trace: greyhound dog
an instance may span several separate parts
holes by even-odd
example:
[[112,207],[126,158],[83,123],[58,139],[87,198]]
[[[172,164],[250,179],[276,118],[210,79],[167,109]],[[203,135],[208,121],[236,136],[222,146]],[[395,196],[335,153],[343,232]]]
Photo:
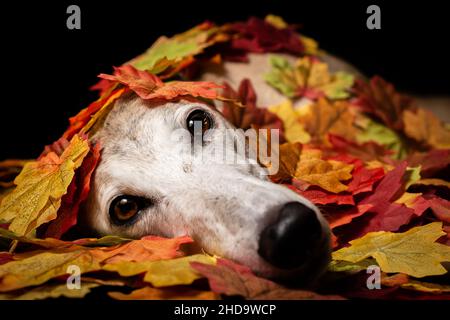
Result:
[[[303,197],[284,187],[270,182],[264,168],[255,162],[247,161],[243,166],[232,163],[219,163],[203,155],[201,161],[187,152],[180,151],[179,141],[172,139],[173,133],[181,128],[190,131],[193,121],[200,121],[206,131],[204,149],[214,148],[218,144],[211,143],[233,127],[222,115],[220,111],[199,100],[183,100],[176,102],[145,101],[133,94],[128,94],[117,101],[101,127],[91,139],[100,142],[103,150],[101,160],[95,171],[83,219],[84,223],[99,234],[112,234],[136,238],[149,234],[170,237],[189,235],[208,253],[228,258],[250,267],[256,273],[265,277],[287,279],[297,278],[314,279],[325,270],[330,256],[330,231],[327,223],[316,206]],[[219,68],[206,69],[199,80],[213,81],[219,83],[226,81],[234,88],[245,78],[250,79],[258,95],[258,104],[265,106],[276,105],[286,99],[264,81],[262,75],[268,72],[270,67],[268,54],[250,53],[248,63],[226,62]],[[363,77],[359,71],[345,62],[331,55],[325,54],[323,58],[328,64],[331,72],[344,71]],[[231,145],[225,152],[235,153],[236,157],[242,157]],[[297,107],[306,103],[305,98],[295,102]],[[295,62],[295,56],[285,55],[290,61]],[[242,135],[236,134],[236,139],[244,139]]]

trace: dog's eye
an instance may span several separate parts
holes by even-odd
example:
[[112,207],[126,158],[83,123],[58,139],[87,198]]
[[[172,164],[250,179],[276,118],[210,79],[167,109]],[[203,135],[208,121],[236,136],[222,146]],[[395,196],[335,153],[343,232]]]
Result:
[[187,128],[191,134],[192,135],[196,134],[200,134],[200,132],[195,132],[196,123],[198,123],[196,128],[201,128],[201,134],[203,135],[207,130],[212,128],[213,124],[212,118],[211,117],[208,113],[203,110],[193,110],[188,116],[186,122]]
[[115,224],[124,224],[133,221],[138,215],[141,210],[150,205],[148,200],[143,198],[132,196],[127,196],[126,195],[115,198],[111,204],[109,212],[112,220]]

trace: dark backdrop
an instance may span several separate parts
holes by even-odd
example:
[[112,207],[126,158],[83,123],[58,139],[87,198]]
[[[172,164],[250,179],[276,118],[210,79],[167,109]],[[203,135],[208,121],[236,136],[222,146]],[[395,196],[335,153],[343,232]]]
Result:
[[[38,155],[43,146],[58,138],[67,125],[67,118],[95,99],[95,95],[87,90],[96,80],[96,75],[101,72],[110,72],[112,65],[118,65],[142,52],[160,35],[173,35],[207,19],[221,23],[236,20],[245,20],[249,15],[263,16],[269,13],[281,15],[289,22],[303,24],[302,32],[317,39],[323,48],[348,60],[368,75],[378,74],[395,83],[400,89],[421,94],[450,94],[449,69],[450,50],[445,43],[449,41],[450,13],[443,5],[445,1],[332,1],[296,0],[292,1],[234,0],[185,1],[163,0],[86,1],[72,0],[16,2],[0,3],[1,20],[2,84],[0,139],[0,159],[15,157],[29,158]],[[367,16],[366,9],[369,4],[379,4],[382,12],[382,30],[368,30],[365,26]],[[78,4],[81,8],[82,30],[66,30],[66,7],[71,4]]]

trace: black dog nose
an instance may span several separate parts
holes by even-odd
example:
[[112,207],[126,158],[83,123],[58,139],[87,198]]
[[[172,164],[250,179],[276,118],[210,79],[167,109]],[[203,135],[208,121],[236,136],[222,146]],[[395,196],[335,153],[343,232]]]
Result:
[[259,255],[273,266],[284,269],[291,269],[302,266],[314,253],[320,244],[323,237],[322,227],[315,212],[310,208],[298,202],[291,202],[286,204],[282,207],[277,220],[262,231],[259,241]]

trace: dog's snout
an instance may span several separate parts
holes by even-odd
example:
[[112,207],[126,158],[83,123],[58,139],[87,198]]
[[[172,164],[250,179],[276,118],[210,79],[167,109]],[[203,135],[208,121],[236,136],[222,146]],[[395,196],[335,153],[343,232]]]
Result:
[[319,253],[315,251],[320,248],[323,238],[323,232],[321,224],[316,214],[312,209],[301,203],[297,202],[289,202],[282,207],[276,221],[265,228],[260,235],[258,252],[261,257],[273,266],[283,269],[291,269],[300,267],[308,261],[314,255]]

